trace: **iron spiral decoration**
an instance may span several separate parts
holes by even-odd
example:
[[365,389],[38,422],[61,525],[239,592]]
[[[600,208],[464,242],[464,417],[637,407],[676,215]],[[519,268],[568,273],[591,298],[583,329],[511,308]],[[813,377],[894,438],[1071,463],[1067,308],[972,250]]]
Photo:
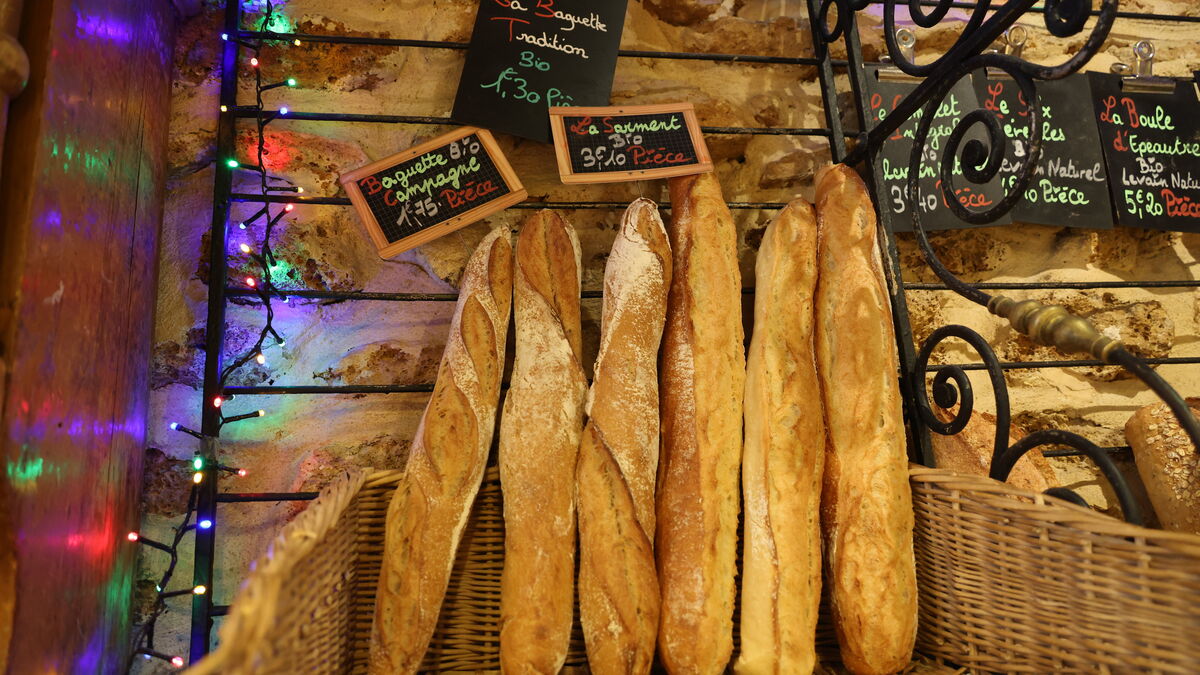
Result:
[[[988,49],[1021,17],[1029,13],[1038,0],[978,1],[968,12],[958,38],[940,57],[923,65],[904,55],[896,35],[896,0],[822,0],[815,22],[816,33],[828,44],[854,29],[854,13],[882,3],[884,34],[891,65],[920,82],[877,126],[862,135],[844,163],[853,166],[870,160],[897,129],[921,110],[910,156],[907,183],[908,197],[916,202],[925,146],[937,108],[958,81],[983,68],[1001,72],[1014,82],[1029,105],[1027,151],[1011,181],[1004,181],[1004,196],[984,210],[969,209],[956,198],[953,170],[956,162],[962,167],[961,179],[981,186],[999,174],[1009,142],[995,113],[982,107],[969,111],[958,121],[942,148],[938,172],[942,200],[964,223],[987,224],[1007,214],[1025,194],[1042,151],[1042,111],[1037,92],[1037,80],[1057,80],[1080,70],[1104,44],[1116,17],[1118,0],[1102,0],[1097,12],[1094,0],[1045,0],[1040,10],[1045,29],[1057,39],[1080,35],[1093,15],[1096,19],[1080,49],[1058,65],[1041,65]],[[912,372],[915,414],[930,431],[947,436],[963,430],[975,405],[969,379],[962,367],[942,366],[933,374],[932,389],[935,402],[948,409],[961,399],[959,410],[951,422],[941,422],[933,412],[926,387],[930,356],[937,345],[951,337],[964,340],[979,353],[987,369],[996,398],[997,426],[991,476],[1003,480],[1023,453],[1043,445],[1068,445],[1093,459],[1115,489],[1126,520],[1140,524],[1142,517],[1122,477],[1107,454],[1085,438],[1060,430],[1036,431],[1010,446],[1008,442],[1010,417],[1007,389],[997,356],[978,333],[962,326],[946,326],[935,331],[923,344]],[[1145,383],[1167,403],[1196,448],[1200,449],[1200,426],[1182,398],[1161,376],[1118,342],[1100,334],[1091,323],[1060,306],[991,295],[958,279],[939,261],[926,236],[919,209],[912,209],[912,229],[925,261],[947,287],[968,300],[984,306],[1038,344],[1055,346],[1064,353],[1087,353],[1106,364],[1122,366]],[[913,25],[930,29],[946,19],[954,0],[903,0]],[[1085,502],[1069,490],[1057,489],[1050,493],[1077,503]],[[977,126],[982,127],[984,140],[963,140]]]

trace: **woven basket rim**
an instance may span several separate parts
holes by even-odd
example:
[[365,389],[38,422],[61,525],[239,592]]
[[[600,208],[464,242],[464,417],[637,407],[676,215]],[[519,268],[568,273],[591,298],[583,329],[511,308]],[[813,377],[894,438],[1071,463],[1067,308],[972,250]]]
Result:
[[[1071,526],[1104,535],[1141,539],[1195,555],[1200,556],[1200,535],[1157,529],[1131,524],[1119,519],[1061,499],[1015,486],[987,477],[962,473],[910,463],[909,473],[911,481],[941,484],[952,489],[967,490],[990,497],[1002,497],[1009,500],[1005,507],[1017,511],[1024,511],[1029,515],[1036,514],[1039,519]],[[1010,499],[1017,496],[1033,503]]]

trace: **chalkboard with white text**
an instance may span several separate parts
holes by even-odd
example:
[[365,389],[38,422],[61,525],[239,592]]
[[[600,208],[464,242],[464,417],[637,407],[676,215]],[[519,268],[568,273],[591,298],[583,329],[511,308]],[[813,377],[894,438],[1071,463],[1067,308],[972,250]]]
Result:
[[544,142],[552,140],[546,110],[553,106],[601,106],[608,105],[628,0],[481,0],[451,116],[457,121]]

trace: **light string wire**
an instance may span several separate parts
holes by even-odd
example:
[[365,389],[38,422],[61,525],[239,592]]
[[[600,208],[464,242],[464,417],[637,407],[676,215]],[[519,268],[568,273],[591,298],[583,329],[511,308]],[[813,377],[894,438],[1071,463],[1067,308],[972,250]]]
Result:
[[[196,455],[192,462],[193,480],[182,522],[176,527],[170,545],[143,537],[136,530],[127,534],[127,539],[167,554],[170,561],[156,585],[156,595],[148,617],[136,630],[124,671],[131,672],[137,656],[165,661],[178,669],[186,665],[182,656],[167,654],[156,649],[153,644],[158,618],[168,610],[167,599],[179,596],[206,593],[210,590],[202,586],[172,591],[167,590],[179,560],[178,549],[186,535],[198,527],[205,529],[213,527],[211,519],[192,524],[191,519],[196,512],[199,484],[203,481],[206,469],[212,468],[214,478],[222,471],[244,476],[245,470],[216,463],[208,468],[202,456]],[[258,253],[251,253],[248,246],[242,249],[259,267],[261,280],[248,276],[245,281],[254,289],[265,310],[265,323],[253,347],[222,369],[219,380],[222,390],[231,374],[253,360],[265,363],[263,348],[269,335],[280,346],[286,342],[273,326],[274,312],[271,302],[273,296],[287,303],[287,296],[274,285],[271,275],[276,262],[270,243],[274,228],[285,215],[295,208],[289,203],[272,215],[271,204],[267,202],[261,210],[239,225],[245,230],[260,218],[265,218],[263,238]],[[250,50],[253,54],[251,62],[255,74],[256,134],[256,166],[243,168],[233,157],[225,159],[231,169],[245,168],[258,172],[261,193],[288,191],[301,192],[302,188],[287,186],[272,186],[263,161],[269,153],[265,146],[265,126],[288,111],[285,106],[272,113],[265,112],[263,91],[281,86],[295,86],[295,79],[289,78],[280,83],[264,85],[260,59],[263,41],[247,42],[224,34],[222,37]],[[259,31],[266,31],[275,19],[272,1],[266,0]],[[264,416],[265,411],[258,411],[227,417],[221,413],[221,424]],[[203,441],[204,436],[173,421],[169,427]],[[209,402],[219,408],[224,400]]]

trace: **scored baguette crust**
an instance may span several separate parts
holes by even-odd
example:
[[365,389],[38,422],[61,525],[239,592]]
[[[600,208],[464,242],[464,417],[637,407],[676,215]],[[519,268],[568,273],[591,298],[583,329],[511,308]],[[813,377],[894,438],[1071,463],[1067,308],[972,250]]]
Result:
[[740,653],[734,667],[738,674],[811,674],[816,664],[815,639],[821,584],[820,494],[825,445],[825,430],[813,343],[814,301],[817,278],[816,216],[811,204],[800,199],[791,202],[766,229],[756,261],[754,325],[747,366],[745,402],[745,439],[742,468],[744,507],[743,573],[741,599]]
[[715,175],[710,173],[669,179],[673,215],[668,232],[674,260],[661,358],[662,443],[657,500],[656,554],[662,599],[658,651],[666,668],[673,673],[719,673],[727,666],[732,649],[732,616],[735,599],[736,549],[740,492],[738,482],[742,445],[741,421],[745,372],[740,283],[736,231]]
[[[1132,447],[1135,463],[1151,503],[1163,529],[1200,535],[1200,457],[1172,411],[1165,403],[1160,402],[1142,407],[1134,413],[1125,425],[1125,437]],[[1187,407],[1193,415],[1200,415],[1200,398],[1186,398]]]
[[370,675],[390,675],[417,671],[434,631],[462,532],[482,479],[492,437],[500,385],[511,298],[513,257],[509,233],[502,227],[485,236],[466,264],[456,308],[432,395],[419,423],[404,474],[391,500],[385,522],[385,546],[377,591],[369,661]]
[[671,273],[670,246],[655,203],[639,198],[626,211],[605,268],[600,346],[587,403],[588,420],[581,444],[578,471],[580,545],[581,556],[579,580],[580,611],[590,669],[597,674],[648,673],[653,661],[660,601],[653,551],[655,479],[658,465],[659,421],[657,357],[664,324]]
[[888,297],[877,241],[875,213],[863,182],[849,167],[838,165],[822,169],[816,180],[819,250],[816,347],[827,428],[827,449],[822,500],[822,522],[834,620],[844,666],[857,675],[873,675],[899,672],[909,662],[915,639],[917,606],[913,541],[913,516],[898,379],[898,361]]
[[573,619],[575,547],[575,473],[583,419],[583,406],[587,385],[582,363],[582,341],[580,316],[581,254],[575,230],[553,211],[543,210],[528,216],[517,239],[513,292],[515,359],[500,426],[499,461],[505,524],[505,554],[501,585],[500,664],[503,673],[557,673],[565,662]]

